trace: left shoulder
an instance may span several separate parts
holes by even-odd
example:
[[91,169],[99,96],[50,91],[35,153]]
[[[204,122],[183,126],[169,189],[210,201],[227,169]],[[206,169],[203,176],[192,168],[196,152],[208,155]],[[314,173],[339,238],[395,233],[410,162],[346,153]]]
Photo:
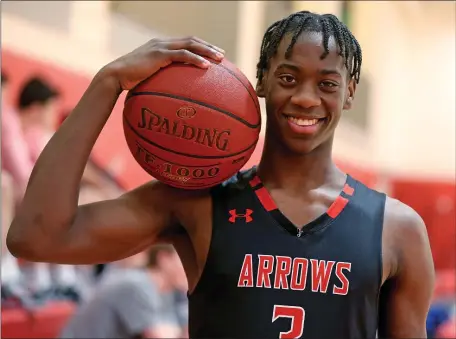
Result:
[[432,256],[426,226],[423,220],[417,212],[409,206],[391,197],[386,198],[385,206],[383,232],[383,250],[384,256],[391,258],[391,266],[390,275],[396,275],[406,267],[410,266],[411,261],[420,258],[427,261],[432,260]]
[[390,229],[393,229],[396,234],[409,236],[414,234],[419,235],[426,235],[426,227],[424,222],[420,215],[412,208],[404,203],[396,199],[390,197],[386,197],[385,208],[385,213],[384,226]]

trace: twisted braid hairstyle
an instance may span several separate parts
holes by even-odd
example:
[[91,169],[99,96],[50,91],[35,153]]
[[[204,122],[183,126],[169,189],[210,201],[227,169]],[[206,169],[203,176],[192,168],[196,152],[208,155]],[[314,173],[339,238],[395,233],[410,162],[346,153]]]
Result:
[[322,15],[306,11],[300,11],[274,23],[267,29],[262,42],[259,61],[257,65],[257,79],[261,83],[265,72],[269,66],[270,59],[277,53],[278,47],[284,36],[288,34],[292,35],[290,43],[284,56],[288,59],[291,55],[292,49],[295,44],[297,39],[302,32],[317,32],[322,33],[324,51],[320,58],[323,59],[329,54],[329,41],[330,37],[334,37],[339,47],[339,55],[344,58],[346,67],[349,72],[350,77],[359,83],[362,59],[362,52],[359,43],[344,23],[343,23],[335,16],[331,14],[326,14]]

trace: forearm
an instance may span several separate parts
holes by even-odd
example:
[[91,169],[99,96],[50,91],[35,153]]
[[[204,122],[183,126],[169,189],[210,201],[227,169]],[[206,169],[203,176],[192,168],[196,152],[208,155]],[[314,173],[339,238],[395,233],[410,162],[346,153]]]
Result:
[[95,142],[107,120],[116,102],[120,92],[114,80],[104,73],[99,73],[91,83],[73,112],[51,139],[42,152],[32,172],[27,190],[22,204],[12,224],[8,237],[9,242],[14,242],[19,237],[41,239],[42,235],[52,236],[57,234],[69,226],[74,217],[78,203],[78,194],[80,181],[88,158]]

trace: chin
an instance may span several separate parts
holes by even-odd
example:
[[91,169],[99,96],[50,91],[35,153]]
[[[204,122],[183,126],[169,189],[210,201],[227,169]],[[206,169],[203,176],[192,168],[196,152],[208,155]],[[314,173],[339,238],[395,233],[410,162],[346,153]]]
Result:
[[308,140],[296,139],[285,138],[282,143],[288,153],[296,155],[305,155],[311,153],[317,148],[320,146],[312,140]]
[[333,137],[333,133],[324,133],[320,134],[310,137],[309,136],[305,137],[293,135],[288,134],[286,130],[282,130],[280,134],[278,135],[280,140],[279,142],[282,146],[284,152],[295,155],[305,155],[317,152],[324,149],[331,148]]

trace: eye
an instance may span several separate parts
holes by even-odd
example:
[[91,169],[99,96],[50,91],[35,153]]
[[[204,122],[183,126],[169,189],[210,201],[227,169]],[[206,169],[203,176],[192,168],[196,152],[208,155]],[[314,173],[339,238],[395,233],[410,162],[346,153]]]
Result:
[[289,84],[293,84],[297,81],[295,79],[292,75],[287,74],[279,76],[279,78],[283,83],[288,85]]
[[336,90],[339,86],[339,84],[334,82],[328,81],[324,81],[319,84],[319,87],[327,91],[331,91],[332,92]]
[[320,86],[327,87],[337,87],[338,85],[337,83],[326,81],[324,81],[320,83]]

